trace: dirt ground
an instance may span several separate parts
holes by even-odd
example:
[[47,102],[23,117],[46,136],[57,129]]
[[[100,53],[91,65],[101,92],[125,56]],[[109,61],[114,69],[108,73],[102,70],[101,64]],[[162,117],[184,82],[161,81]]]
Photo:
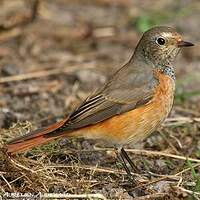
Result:
[[9,193],[23,193],[27,192],[37,194],[54,193],[54,199],[58,199],[59,194],[65,195],[64,199],[133,199],[137,200],[170,199],[200,199],[200,87],[200,36],[199,32],[200,22],[200,0],[159,1],[121,0],[32,0],[28,1],[18,0],[9,1],[1,0],[0,5],[0,143],[1,147],[9,140],[35,129],[60,120],[66,116],[96,88],[102,85],[112,73],[126,62],[130,57],[142,33],[149,28],[155,25],[167,25],[175,27],[187,40],[195,43],[195,47],[185,49],[181,52],[176,61],[176,93],[173,109],[169,117],[158,131],[139,144],[127,146],[129,155],[141,171],[136,176],[138,183],[136,187],[132,187],[121,165],[116,159],[114,152],[100,141],[96,141],[80,139],[64,139],[52,142],[11,158],[0,150],[0,191],[5,200],[11,198]]

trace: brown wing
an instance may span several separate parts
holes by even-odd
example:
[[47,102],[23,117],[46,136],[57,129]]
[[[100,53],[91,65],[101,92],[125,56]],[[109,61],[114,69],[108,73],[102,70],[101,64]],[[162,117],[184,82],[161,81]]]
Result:
[[70,115],[67,121],[63,127],[62,125],[62,130],[70,130],[82,127],[89,125],[94,124],[107,119],[111,117],[133,109],[146,103],[151,99],[154,93],[154,90],[158,83],[158,80],[154,76],[152,69],[147,66],[138,67],[131,66],[131,63],[128,63],[116,73],[104,87],[99,90],[94,94],[90,96]]

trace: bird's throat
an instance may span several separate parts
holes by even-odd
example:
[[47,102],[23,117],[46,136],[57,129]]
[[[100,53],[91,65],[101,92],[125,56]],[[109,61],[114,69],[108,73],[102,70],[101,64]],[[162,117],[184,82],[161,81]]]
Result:
[[168,65],[163,67],[162,66],[161,71],[162,73],[170,77],[174,80],[176,79],[174,69],[172,66]]

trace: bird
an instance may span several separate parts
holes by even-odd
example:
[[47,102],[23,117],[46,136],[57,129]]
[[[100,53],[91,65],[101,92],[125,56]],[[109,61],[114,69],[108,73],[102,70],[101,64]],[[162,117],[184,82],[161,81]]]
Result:
[[169,114],[173,105],[175,86],[175,72],[174,61],[181,48],[193,46],[195,44],[183,40],[182,37],[174,28],[166,26],[156,26],[151,28],[144,33],[136,46],[135,50],[128,61],[111,76],[105,84],[90,95],[64,119],[48,126],[31,132],[8,142],[5,147],[8,154],[12,155],[24,151],[51,141],[60,138],[82,137],[92,139],[101,139],[112,144],[114,148],[118,158],[122,163],[127,174],[131,175],[131,170],[138,170],[124,149],[125,145],[142,141],[158,128]]

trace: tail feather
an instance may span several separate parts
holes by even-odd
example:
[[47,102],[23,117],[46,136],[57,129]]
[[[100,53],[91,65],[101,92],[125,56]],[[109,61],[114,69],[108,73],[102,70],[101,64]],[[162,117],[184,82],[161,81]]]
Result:
[[30,139],[17,143],[11,143],[6,145],[7,151],[8,153],[12,155],[18,153],[19,153],[32,148],[48,142],[56,138],[45,138],[44,135],[43,135]]
[[39,129],[35,131],[29,133],[25,135],[15,139],[9,142],[6,146],[7,152],[10,154],[15,154],[32,148],[37,146],[48,142],[56,138],[62,137],[62,134],[60,134],[56,137],[47,137],[49,133],[51,133],[53,132],[62,126],[66,121],[67,120],[63,120],[61,121],[48,126],[45,128]]

